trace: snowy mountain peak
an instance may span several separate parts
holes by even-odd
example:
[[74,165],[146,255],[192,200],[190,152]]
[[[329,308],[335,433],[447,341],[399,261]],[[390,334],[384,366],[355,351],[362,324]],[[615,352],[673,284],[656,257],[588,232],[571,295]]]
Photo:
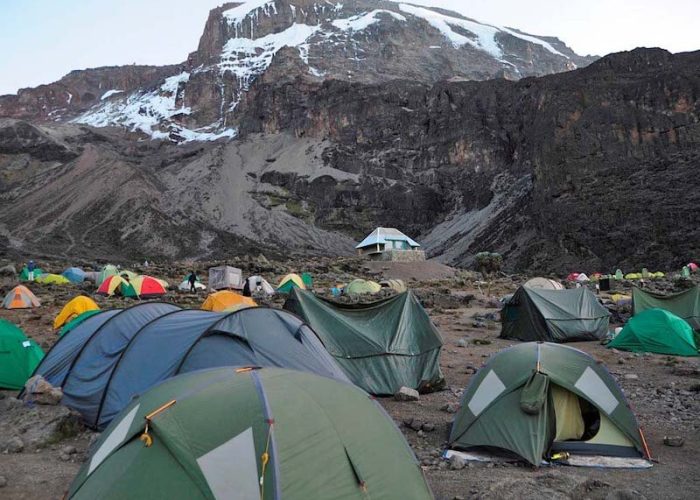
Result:
[[168,138],[176,142],[235,137],[239,107],[260,77],[268,73],[273,65],[284,67],[281,77],[313,80],[332,79],[377,83],[394,79],[408,79],[428,83],[451,78],[481,80],[500,77],[515,79],[564,71],[588,64],[592,60],[580,57],[555,38],[544,39],[515,30],[482,23],[458,14],[402,2],[361,0],[346,0],[339,2],[312,0],[251,0],[241,3],[229,3],[212,11],[197,49],[174,75],[147,88],[131,89],[106,89],[101,102],[73,120],[95,126],[121,126],[159,139]]

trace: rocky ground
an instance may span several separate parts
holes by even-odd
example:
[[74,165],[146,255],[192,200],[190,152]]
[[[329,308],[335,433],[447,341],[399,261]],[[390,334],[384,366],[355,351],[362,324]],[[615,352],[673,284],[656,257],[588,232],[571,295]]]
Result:
[[[607,365],[622,387],[640,422],[656,462],[650,470],[587,469],[562,466],[536,469],[517,463],[452,465],[440,458],[463,389],[478,368],[495,352],[509,346],[513,342],[499,339],[498,298],[515,290],[525,277],[498,277],[490,285],[478,281],[476,274],[456,270],[431,262],[407,266],[381,263],[366,264],[354,259],[329,260],[321,259],[295,266],[291,263],[273,263],[259,257],[230,262],[248,272],[262,273],[271,283],[289,271],[312,271],[318,289],[357,277],[386,277],[406,279],[419,296],[443,334],[445,345],[440,363],[449,387],[443,391],[421,396],[418,401],[399,402],[389,398],[379,400],[399,426],[414,450],[437,498],[591,498],[596,499],[669,498],[699,498],[700,480],[697,476],[697,458],[700,447],[700,365],[699,359],[616,352],[593,341],[574,344]],[[61,406],[25,406],[14,398],[14,392],[0,390],[0,499],[60,499],[87,455],[96,434],[82,426],[77,415]],[[87,284],[82,287],[56,287],[33,285],[32,289],[42,301],[42,308],[29,311],[0,311],[0,317],[13,321],[47,350],[57,338],[51,329],[51,322],[66,300],[80,292],[91,294],[95,289]],[[192,264],[151,265],[147,272],[178,284]],[[199,307],[204,297],[170,291],[166,299],[187,307]],[[122,299],[97,298],[101,306],[118,307],[130,304]],[[681,438],[684,442],[679,448],[664,445],[664,437]],[[41,263],[41,266],[58,272],[66,263]],[[3,278],[1,292],[6,292],[12,284],[12,278]],[[661,283],[656,288],[672,288],[672,283]],[[613,317],[625,318],[623,308]],[[277,297],[271,303],[279,306],[283,301]]]

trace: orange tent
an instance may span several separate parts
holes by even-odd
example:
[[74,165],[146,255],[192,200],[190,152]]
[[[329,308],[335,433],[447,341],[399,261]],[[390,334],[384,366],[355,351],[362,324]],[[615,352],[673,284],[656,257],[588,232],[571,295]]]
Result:
[[245,307],[256,307],[257,305],[253,299],[228,290],[223,290],[209,295],[200,309],[209,311],[220,312],[227,310],[236,310]]
[[7,309],[15,309],[39,307],[41,305],[40,302],[34,294],[26,287],[22,285],[18,285],[8,293],[3,301],[2,306]]

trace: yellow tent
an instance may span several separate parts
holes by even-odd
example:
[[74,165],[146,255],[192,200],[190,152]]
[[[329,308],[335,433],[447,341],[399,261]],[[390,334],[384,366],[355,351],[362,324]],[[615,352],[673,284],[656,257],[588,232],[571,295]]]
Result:
[[43,274],[37,278],[36,277],[36,282],[43,284],[57,284],[59,285],[70,284],[70,281],[62,275],[52,274]]
[[240,309],[242,307],[256,307],[257,305],[253,299],[228,290],[223,290],[209,295],[202,305],[201,309],[210,311],[219,312],[225,311],[232,308]]
[[99,306],[90,298],[82,295],[74,298],[67,303],[56,317],[53,324],[53,329],[58,329],[76,317],[85,312],[93,310],[99,310]]
[[616,304],[622,301],[625,301],[630,300],[631,302],[631,296],[617,293],[611,295],[611,300]]

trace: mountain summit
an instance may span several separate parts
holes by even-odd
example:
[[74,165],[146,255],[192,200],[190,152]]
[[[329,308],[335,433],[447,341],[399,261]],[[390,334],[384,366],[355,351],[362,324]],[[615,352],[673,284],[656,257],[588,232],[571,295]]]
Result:
[[[0,99],[0,114],[17,118],[35,118],[39,115],[46,119],[68,120],[97,127],[120,126],[159,139],[168,139],[178,142],[214,140],[237,135],[240,106],[249,90],[260,77],[287,78],[302,77],[312,81],[341,80],[371,84],[400,79],[429,83],[450,79],[483,80],[497,78],[516,79],[560,72],[587,65],[595,58],[578,56],[557,38],[533,36],[514,29],[488,25],[452,12],[393,1],[351,0],[336,2],[313,0],[250,0],[242,3],[228,3],[211,11],[198,47],[183,64],[162,69],[147,67],[104,68],[74,73],[54,84]],[[120,73],[132,73],[127,79]]]

